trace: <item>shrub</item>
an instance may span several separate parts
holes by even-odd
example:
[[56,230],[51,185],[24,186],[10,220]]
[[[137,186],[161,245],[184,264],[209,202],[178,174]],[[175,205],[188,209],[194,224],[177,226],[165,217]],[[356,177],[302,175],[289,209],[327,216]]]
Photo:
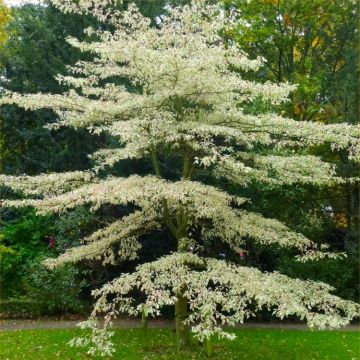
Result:
[[47,245],[45,241],[46,237],[53,232],[52,222],[50,216],[37,216],[34,210],[25,210],[13,212],[6,216],[2,216],[2,220],[0,224],[0,248],[1,258],[0,271],[1,275],[0,278],[1,298],[11,298],[25,295],[23,288],[23,269],[28,262],[47,252]]
[[41,305],[41,314],[55,314],[61,312],[79,313],[84,312],[85,308],[84,304],[81,300],[81,295],[82,291],[87,284],[81,277],[81,272],[71,264],[51,270],[45,268],[42,264],[42,259],[38,258],[29,264],[26,276],[28,294]]

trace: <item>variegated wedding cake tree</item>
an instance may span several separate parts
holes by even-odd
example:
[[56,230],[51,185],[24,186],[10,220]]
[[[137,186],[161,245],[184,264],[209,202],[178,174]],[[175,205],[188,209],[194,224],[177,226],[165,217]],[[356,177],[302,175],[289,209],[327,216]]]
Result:
[[[337,327],[345,325],[359,314],[359,305],[332,295],[333,288],[323,283],[290,278],[277,272],[264,273],[255,268],[237,265],[222,259],[208,258],[206,248],[210,243],[220,243],[235,252],[244,252],[246,242],[297,249],[299,261],[338,256],[279,222],[245,210],[243,205],[252,200],[230,195],[221,185],[229,182],[243,188],[252,182],[281,185],[298,184],[323,184],[346,181],[336,176],[335,166],[309,154],[307,149],[322,144],[329,144],[333,150],[346,149],[355,162],[359,128],[345,124],[326,125],[318,123],[296,121],[271,113],[252,115],[244,111],[245,105],[257,98],[274,105],[285,102],[295,86],[287,84],[262,83],[246,80],[244,73],[255,71],[262,66],[263,59],[251,60],[233,43],[222,36],[238,19],[226,16],[219,6],[206,5],[204,1],[195,1],[189,6],[166,9],[166,15],[158,17],[156,27],[131,4],[126,11],[113,10],[110,1],[75,1],[52,0],[62,11],[89,13],[108,24],[111,31],[92,28],[85,31],[97,40],[90,42],[80,42],[72,37],[69,42],[79,50],[94,54],[94,61],[80,61],[70,69],[73,76],[58,76],[58,81],[74,89],[61,95],[4,93],[1,104],[15,104],[28,110],[50,108],[58,115],[58,121],[49,125],[52,129],[64,126],[83,127],[94,133],[105,132],[118,139],[118,147],[100,150],[90,156],[97,165],[89,171],[16,177],[1,175],[1,183],[25,194],[25,200],[4,200],[3,206],[34,206],[40,214],[52,212],[60,214],[87,203],[93,211],[105,205],[131,205],[134,211],[90,235],[81,246],[70,249],[56,259],[48,259],[47,266],[53,267],[86,259],[96,259],[121,266],[121,261],[135,259],[140,246],[139,237],[157,231],[164,231],[164,242],[171,236],[177,240],[177,250],[153,262],[140,265],[134,273],[126,273],[94,292],[97,299],[90,321],[83,326],[92,326],[97,316],[105,314],[105,329],[119,313],[156,317],[165,305],[175,305],[177,338],[180,348],[189,345],[189,332],[209,345],[212,336],[233,338],[222,326],[241,323],[260,309],[266,308],[281,319],[291,315],[306,320],[310,327]],[[153,163],[153,173],[145,176],[134,175],[124,178],[109,175],[113,166],[125,159],[147,159]],[[74,340],[73,344],[90,346],[90,352],[99,351],[105,355],[113,351],[108,333],[102,328],[93,328],[92,337]],[[170,172],[163,162],[168,158],[172,158],[171,180],[162,175]],[[135,290],[143,294],[143,301],[131,297]]]

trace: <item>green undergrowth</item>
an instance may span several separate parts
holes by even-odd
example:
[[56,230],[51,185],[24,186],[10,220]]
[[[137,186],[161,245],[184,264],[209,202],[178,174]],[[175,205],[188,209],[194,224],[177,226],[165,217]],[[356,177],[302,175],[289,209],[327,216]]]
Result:
[[[257,360],[313,360],[360,360],[359,353],[360,336],[358,332],[345,332],[285,330],[251,329],[243,330],[234,330],[238,338],[234,341],[214,341],[214,353],[211,359],[228,360],[236,359]],[[82,349],[71,348],[66,344],[72,337],[81,333],[79,329],[68,329],[64,330],[34,330],[0,331],[0,359],[14,360],[18,359],[35,360],[47,360],[60,359],[64,360],[91,359],[101,359],[89,355]],[[114,340],[117,351],[112,359],[141,360],[159,359],[164,360],[178,360],[207,359],[201,345],[194,343],[194,350],[186,352],[178,352],[176,345],[174,331],[167,329],[149,329],[150,338],[148,342],[148,347],[144,349],[145,342],[140,329],[120,329],[115,332]]]

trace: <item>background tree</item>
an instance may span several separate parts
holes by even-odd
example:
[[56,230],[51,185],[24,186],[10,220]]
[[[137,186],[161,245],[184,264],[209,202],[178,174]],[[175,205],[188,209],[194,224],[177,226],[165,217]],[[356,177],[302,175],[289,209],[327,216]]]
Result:
[[[345,122],[357,124],[359,116],[359,33],[357,29],[359,18],[359,7],[357,2],[351,1],[316,1],[306,2],[294,0],[286,1],[223,1],[230,11],[238,11],[242,20],[234,30],[226,35],[236,41],[253,58],[259,56],[266,58],[265,67],[254,76],[260,81],[288,81],[299,84],[291,97],[291,102],[283,105],[279,110],[296,119],[326,123]],[[358,298],[359,268],[358,235],[360,230],[359,205],[359,183],[327,186],[316,189],[316,195],[313,187],[270,188],[268,192],[263,187],[263,196],[256,202],[269,217],[276,213],[282,221],[295,225],[300,231],[310,233],[317,238],[322,238],[339,248],[347,249],[351,257],[345,262],[325,263],[319,262],[318,279],[331,278],[335,266],[339,275],[347,273],[347,280],[342,279],[342,285],[350,281],[354,290],[353,297]],[[311,149],[314,154],[319,154],[338,164],[340,173],[346,176],[357,176],[358,168],[354,163],[347,161],[346,155],[341,152],[334,154],[324,146]],[[255,102],[248,110],[256,112],[259,105]],[[273,256],[273,263],[281,261],[281,256]],[[327,275],[326,267],[331,268]],[[273,202],[281,197],[281,201]],[[353,266],[348,266],[349,260]],[[256,194],[257,189],[251,191]],[[284,260],[289,263],[285,255]],[[351,268],[350,274],[346,271]]]
[[[63,92],[65,88],[57,83],[54,78],[59,72],[66,73],[66,64],[70,64],[79,59],[80,53],[68,45],[64,39],[68,35],[81,36],[81,29],[91,24],[88,19],[74,15],[66,17],[52,6],[33,5],[29,4],[21,7],[12,9],[12,20],[7,26],[8,39],[0,54],[3,67],[0,86],[20,93],[29,92],[43,92],[50,91],[54,93]],[[73,169],[83,169],[89,166],[86,156],[87,152],[95,150],[98,139],[90,136],[85,132],[75,132],[69,129],[55,133],[43,128],[53,117],[53,113],[49,111],[39,111],[35,113],[31,113],[12,107],[6,107],[1,110],[1,150],[0,168],[2,172],[17,174],[28,173],[34,174],[51,170],[56,171],[64,170],[64,165]]]
[[0,3],[0,46],[3,46],[7,38],[7,34],[5,30],[5,27],[8,22],[10,19],[10,9],[4,4],[3,0],[1,0]]
[[[83,42],[73,38],[68,41],[79,50],[94,54],[94,60],[78,62],[71,68],[73,75],[57,76],[58,82],[74,89],[61,94],[35,94],[23,96],[15,92],[8,92],[1,102],[5,104],[16,104],[28,110],[47,108],[55,112],[60,120],[49,125],[51,129],[64,127],[85,128],[94,133],[107,133],[119,141],[112,148],[100,149],[91,156],[96,165],[93,171],[77,171],[30,177],[1,176],[3,184],[27,195],[29,199],[6,201],[5,206],[35,206],[39,213],[64,213],[84,204],[94,211],[104,206],[126,205],[130,211],[89,235],[82,246],[72,248],[56,259],[48,260],[47,265],[51,267],[68,263],[101,258],[106,263],[116,264],[136,258],[143,236],[162,231],[164,240],[170,243],[174,252],[155,261],[139,266],[135,272],[122,275],[96,292],[98,298],[92,316],[106,312],[106,325],[120,312],[146,317],[158,315],[164,305],[175,305],[177,337],[180,347],[189,346],[189,327],[201,341],[205,340],[210,354],[212,336],[232,337],[219,325],[233,325],[246,319],[262,308],[272,309],[274,315],[281,318],[294,315],[306,320],[310,326],[335,327],[347,324],[359,311],[358,305],[331,294],[332,288],[322,283],[295,279],[276,273],[263,273],[254,267],[240,266],[218,258],[236,259],[246,257],[254,248],[274,246],[298,250],[302,261],[335,256],[332,252],[322,252],[324,247],[293,231],[277,220],[266,218],[255,212],[249,200],[232,194],[226,184],[244,188],[253,182],[278,185],[307,184],[319,185],[346,181],[337,176],[333,165],[308,152],[308,148],[323,144],[334,149],[350,150],[350,159],[356,159],[357,128],[348,124],[332,125],[295,121],[269,112],[255,115],[244,111],[250,102],[258,99],[272,107],[282,103],[295,87],[287,84],[259,83],[246,79],[244,73],[258,70],[262,63],[260,59],[250,60],[233,42],[226,42],[220,34],[231,29],[232,23],[218,6],[209,6],[201,1],[182,8],[170,9],[156,27],[131,4],[126,12],[102,8],[106,2],[84,2],[52,1],[64,12],[92,14],[109,25],[105,30],[95,27],[85,32],[94,42]],[[145,164],[152,164],[155,175],[118,177],[110,170],[118,161],[137,159]],[[95,329],[91,340],[75,340],[74,344],[93,344],[89,351],[93,352],[97,346],[104,355],[113,352],[102,329]],[[133,298],[134,291],[140,292],[144,298]]]
[[[355,70],[354,65],[358,56],[356,49],[357,45],[357,33],[358,5],[356,1],[348,1],[326,2],[319,0],[304,2],[296,0],[286,1],[277,0],[271,1],[248,1],[238,0],[229,2],[225,1],[229,7],[238,10],[243,21],[239,25],[232,35],[238,41],[242,48],[252,56],[263,56],[267,61],[264,76],[279,82],[288,81],[299,85],[292,95],[294,104],[290,104],[286,114],[301,120],[316,120],[326,122],[334,122],[334,113],[338,113],[336,117],[337,122],[345,121],[357,123],[356,108],[349,112],[349,106],[352,102],[356,102],[356,93],[352,91],[346,93],[346,84],[349,80],[344,74],[351,69]],[[348,97],[347,101],[341,97]]]
[[[34,265],[59,249],[63,249],[64,244],[77,244],[66,223],[72,224],[71,217],[58,218],[37,216],[31,209],[11,210],[0,208],[0,248],[10,250],[5,253],[0,264],[1,280],[1,301],[6,300],[2,305],[3,312],[14,312],[17,316],[19,304],[26,312],[26,316],[37,314],[52,314],[57,311],[72,311],[80,310],[79,301],[80,283],[84,277],[80,270],[72,267],[44,276],[46,272],[40,264]],[[64,38],[68,35],[83,37],[82,28],[94,23],[91,19],[74,15],[65,16],[49,3],[47,6],[26,4],[11,9],[11,18],[4,28],[8,39],[0,49],[0,88],[2,93],[5,88],[20,92],[43,92],[50,91],[54,93],[64,91],[65,87],[58,84],[54,78],[57,73],[66,71],[66,64],[72,64],[81,57],[81,53],[67,44]],[[0,109],[0,172],[11,174],[34,174],[50,171],[60,171],[66,169],[85,169],[90,165],[87,153],[95,150],[100,139],[89,134],[85,131],[74,131],[68,128],[56,133],[42,127],[47,123],[55,119],[52,111],[27,112],[12,105]],[[75,273],[76,277],[70,282],[78,284],[78,292],[67,292],[66,300],[57,304],[49,295]],[[72,217],[76,220],[78,233],[83,233],[82,218],[78,208]],[[52,234],[56,235],[55,248],[49,248],[49,239]],[[85,227],[92,228],[88,220]]]
[[[1,0],[0,3],[0,52],[1,52],[6,40],[7,40],[7,34],[5,30],[6,25],[10,19],[10,12],[9,8],[5,5],[3,1]],[[0,136],[0,149],[2,149],[2,142],[4,141]],[[2,69],[3,65],[0,60],[0,72]],[[2,158],[2,153],[0,150],[0,163]],[[1,122],[1,117],[0,120]]]

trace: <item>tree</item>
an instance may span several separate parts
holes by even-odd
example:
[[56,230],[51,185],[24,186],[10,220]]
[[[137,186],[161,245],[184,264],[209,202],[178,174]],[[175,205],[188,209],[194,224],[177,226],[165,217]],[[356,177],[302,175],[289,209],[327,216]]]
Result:
[[10,9],[4,4],[3,0],[0,0],[0,47],[3,46],[3,45],[7,38],[7,33],[6,35],[5,27],[8,22],[10,19]]
[[[335,107],[339,97],[339,81],[338,77],[350,64],[348,49],[357,46],[358,5],[356,1],[343,0],[326,2],[319,0],[308,2],[293,0],[284,1],[280,0],[246,1],[242,0],[230,1],[223,1],[232,9],[237,9],[241,15],[243,21],[239,23],[235,31],[230,35],[239,42],[242,48],[252,56],[262,56],[267,60],[266,65],[267,73],[265,77],[269,77],[279,82],[288,81],[299,84],[298,88],[293,94],[293,107],[287,109],[288,115],[303,120],[317,120],[331,122],[335,111],[330,107]],[[338,108],[339,116],[344,117],[346,121],[354,121],[351,114],[346,114],[346,110]],[[336,81],[337,89],[328,86]]]
[[[66,72],[66,64],[73,64],[81,57],[81,53],[67,44],[64,37],[69,36],[82,36],[82,29],[92,24],[89,19],[74,15],[67,17],[52,6],[26,4],[12,9],[12,19],[7,25],[8,38],[6,44],[0,51],[0,62],[3,64],[0,77],[0,87],[21,93],[36,92],[44,92],[61,93],[67,89],[55,81],[56,74]],[[10,174],[36,174],[49,171],[64,171],[63,164],[67,164],[67,169],[83,169],[88,167],[87,153],[96,150],[96,144],[99,140],[85,132],[76,132],[69,129],[55,133],[45,129],[44,125],[54,118],[52,111],[39,111],[31,113],[12,107],[3,107],[0,114],[0,171]]]
[[[231,1],[223,0],[229,11],[236,11],[240,13],[241,20],[233,31],[226,34],[235,41],[249,54],[250,58],[261,56],[266,59],[266,66],[256,77],[262,81],[287,81],[300,84],[290,97],[292,101],[284,105],[282,110],[289,116],[296,119],[328,123],[344,122],[356,124],[359,118],[359,31],[357,30],[359,21],[359,7],[357,1],[315,1],[281,0],[247,1],[241,0]],[[302,201],[307,203],[307,210],[298,206],[297,201],[293,201],[293,207],[300,211],[294,216],[298,219],[304,219],[300,212],[304,211],[311,216],[318,212],[318,221],[325,221],[324,231],[326,238],[331,238],[345,248],[352,249],[352,256],[358,265],[358,237],[360,225],[359,210],[359,183],[347,183],[323,187],[318,189],[315,197],[313,187],[308,187],[308,193],[303,186],[298,193],[304,196]],[[358,176],[358,167],[352,162],[346,160],[346,155],[341,152],[335,154],[323,146],[312,151],[317,154],[339,163],[341,173],[347,176]],[[278,211],[279,217],[287,217],[292,212],[285,206],[285,213],[265,197],[258,203],[268,203],[271,211]],[[285,197],[292,202],[294,195],[301,200],[292,187]],[[358,280],[354,278],[353,287],[357,287]],[[332,213],[321,210],[325,208],[332,209]],[[287,204],[285,200],[277,202],[281,205]],[[279,188],[279,193],[285,190]]]
[[[2,0],[0,0],[0,51],[1,51],[4,45],[7,38],[7,34],[5,30],[6,25],[10,19],[10,11],[8,7],[6,6]],[[0,148],[1,150],[2,146],[3,141],[0,136]],[[3,67],[1,60],[0,62],[0,72],[2,68],[2,65]],[[0,161],[1,163],[2,156],[0,151]],[[1,122],[1,117],[0,120]]]
[[[254,115],[245,113],[242,107],[258,98],[275,106],[285,101],[296,86],[287,84],[259,83],[244,78],[243,73],[256,71],[263,65],[261,59],[250,60],[234,42],[227,42],[222,35],[233,26],[237,18],[227,17],[218,5],[207,5],[205,1],[194,1],[188,6],[169,8],[156,27],[131,3],[125,11],[112,10],[106,2],[52,0],[64,12],[90,13],[111,25],[112,30],[86,29],[87,34],[97,38],[92,42],[85,42],[72,38],[68,41],[80,51],[94,53],[95,59],[88,61],[80,61],[72,68],[73,76],[57,76],[58,81],[74,88],[63,94],[35,94],[23,95],[9,92],[0,100],[0,104],[15,104],[28,110],[51,108],[59,118],[58,122],[50,124],[51,128],[72,127],[85,128],[94,133],[106,132],[118,140],[116,146],[99,150],[91,155],[95,164],[92,170],[18,177],[1,175],[2,184],[26,195],[24,200],[4,200],[4,206],[34,206],[40,214],[51,212],[60,213],[71,211],[79,205],[89,205],[93,212],[105,205],[127,205],[131,211],[88,236],[84,244],[46,262],[49,267],[92,259],[102,260],[104,264],[116,264],[136,258],[144,237],[155,232],[163,232],[163,240],[173,244],[173,252],[151,262],[139,265],[134,272],[122,275],[95,292],[97,299],[91,318],[84,326],[93,326],[93,338],[73,340],[73,345],[90,345],[90,353],[98,350],[105,355],[113,352],[106,328],[120,312],[142,316],[146,325],[148,317],[157,316],[164,305],[174,305],[177,337],[180,349],[190,345],[190,331],[211,350],[211,337],[216,336],[233,338],[221,325],[233,325],[250,317],[260,309],[267,308],[280,318],[294,315],[305,320],[312,327],[336,327],[348,324],[359,312],[359,305],[332,295],[333,288],[323,283],[290,278],[277,272],[267,273],[246,265],[246,257],[250,247],[277,247],[294,249],[300,262],[339,256],[275,220],[252,211],[251,200],[234,195],[228,186],[245,187],[252,182],[281,185],[313,183],[318,184],[348,181],[337,176],[334,165],[308,153],[308,148],[320,144],[331,145],[333,150],[347,149],[352,160],[357,160],[358,128],[347,124],[325,124],[295,121],[272,113]],[[121,178],[112,174],[113,164],[130,159],[152,164],[154,174],[143,176],[136,174]],[[94,321],[99,314],[105,314],[105,329],[94,328]],[[133,295],[139,292],[143,295],[139,298]]]

